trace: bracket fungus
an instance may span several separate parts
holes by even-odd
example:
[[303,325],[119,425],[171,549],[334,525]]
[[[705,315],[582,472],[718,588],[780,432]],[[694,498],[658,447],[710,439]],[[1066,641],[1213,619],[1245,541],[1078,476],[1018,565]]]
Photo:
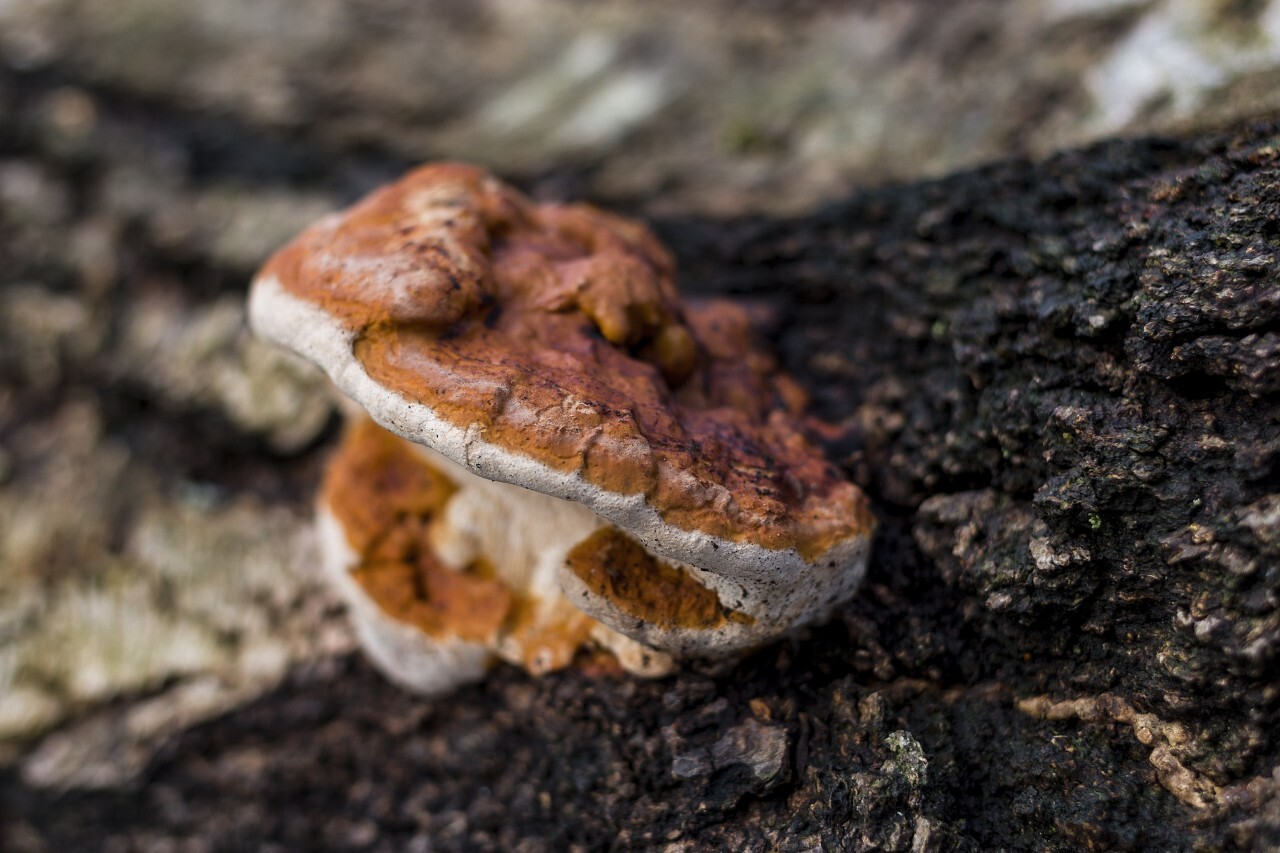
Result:
[[713,656],[759,645],[797,626],[820,621],[853,594],[863,575],[874,523],[866,498],[810,441],[804,393],[755,339],[750,311],[728,300],[680,300],[671,257],[642,224],[583,205],[536,204],[478,168],[445,163],[423,167],[307,230],[269,260],[252,285],[249,318],[258,334],[314,360],[373,421],[355,420],[330,466],[319,504],[324,561],[349,601],[368,653],[393,679],[422,693],[437,693],[480,675],[495,655],[539,672],[566,665],[582,648],[608,651],[630,672],[665,672],[673,655]]

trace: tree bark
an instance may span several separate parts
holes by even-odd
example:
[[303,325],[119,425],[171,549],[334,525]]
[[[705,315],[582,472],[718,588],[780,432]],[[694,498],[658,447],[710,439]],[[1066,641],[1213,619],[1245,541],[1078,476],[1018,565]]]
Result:
[[[837,620],[728,666],[695,665],[659,682],[567,671],[536,680],[508,669],[446,701],[427,703],[391,688],[354,655],[303,665],[266,697],[173,738],[131,787],[60,796],[27,786],[12,771],[3,780],[6,835],[31,849],[131,849],[187,840],[195,850],[231,848],[817,850],[1273,848],[1280,842],[1280,122],[1267,121],[1200,138],[1112,142],[1039,162],[1006,162],[932,182],[870,191],[795,220],[668,219],[655,225],[678,256],[687,291],[767,301],[777,316],[772,338],[825,417],[847,428],[830,450],[872,497],[883,524],[864,589]],[[296,458],[235,436],[221,438],[225,482],[302,501],[333,432]],[[180,470],[210,465],[188,449],[211,425],[136,413]],[[181,262],[212,293],[235,291],[238,281],[194,256]],[[91,376],[82,382],[128,423],[132,404]],[[296,179],[341,185],[341,165],[324,174],[314,153]],[[8,263],[35,263],[15,246]]]

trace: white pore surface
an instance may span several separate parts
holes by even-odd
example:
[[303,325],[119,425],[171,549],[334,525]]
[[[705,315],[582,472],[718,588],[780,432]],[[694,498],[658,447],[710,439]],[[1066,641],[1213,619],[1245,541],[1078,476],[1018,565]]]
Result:
[[582,505],[557,499],[523,488],[478,477],[429,447],[412,445],[428,463],[452,481],[457,488],[430,529],[430,539],[437,554],[446,565],[459,571],[481,556],[489,560],[499,578],[511,587],[541,599],[559,599],[558,573],[572,548],[608,522]]
[[[622,495],[602,490],[573,472],[561,472],[486,441],[484,428],[476,423],[464,429],[443,420],[428,407],[382,387],[368,375],[353,352],[354,335],[323,310],[288,293],[276,278],[268,276],[254,281],[249,304],[250,322],[260,336],[296,351],[323,368],[342,391],[364,407],[375,421],[397,435],[429,448],[482,479],[515,485],[579,505],[630,533],[651,553],[690,567],[696,579],[715,591],[726,606],[754,617],[762,640],[792,627],[825,619],[834,607],[852,595],[864,574],[870,537],[861,536],[840,542],[810,564],[795,549],[771,550],[749,542],[737,542],[667,524],[642,494]],[[573,602],[618,631],[647,643],[658,639],[660,628],[637,626],[635,617],[621,617],[611,602],[594,601],[591,593],[559,573],[561,583],[570,588]],[[680,631],[668,632],[683,638],[676,646],[693,652],[708,641],[695,642]],[[525,566],[539,585],[545,580],[537,557]],[[712,647],[724,650],[735,630],[726,627]],[[583,524],[575,506],[559,524]],[[509,413],[535,419],[536,412]]]

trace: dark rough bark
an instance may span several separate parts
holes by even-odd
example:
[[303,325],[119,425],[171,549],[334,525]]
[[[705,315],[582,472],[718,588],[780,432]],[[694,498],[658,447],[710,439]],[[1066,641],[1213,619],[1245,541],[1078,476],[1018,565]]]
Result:
[[[425,704],[390,688],[357,659],[316,663],[258,702],[177,737],[149,767],[136,789],[56,796],[4,779],[4,830],[14,846],[53,849],[136,849],[186,839],[193,849],[671,849],[1269,849],[1280,845],[1280,664],[1280,124],[1271,121],[1205,139],[1119,141],[1037,163],[1009,162],[928,184],[886,188],[792,221],[666,221],[658,226],[681,259],[686,288],[767,300],[778,310],[777,346],[828,417],[851,427],[835,452],[874,498],[884,524],[865,589],[837,622],[722,669],[695,668],[657,683],[562,673],[536,681],[507,670],[443,703]],[[116,388],[117,430],[152,436],[177,466],[219,468],[228,483],[296,496],[293,484],[257,472],[277,463],[306,483],[322,447],[286,464],[251,443],[223,438],[218,462],[184,457],[189,422],[130,420]],[[312,162],[294,180],[342,182],[342,164],[322,178]],[[213,270],[210,289],[238,286]]]

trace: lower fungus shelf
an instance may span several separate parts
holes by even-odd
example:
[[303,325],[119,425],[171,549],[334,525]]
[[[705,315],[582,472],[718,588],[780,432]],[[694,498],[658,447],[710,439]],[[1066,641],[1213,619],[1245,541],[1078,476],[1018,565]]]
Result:
[[498,658],[538,675],[568,666],[581,657],[599,670],[602,655],[612,657],[621,669],[646,676],[664,675],[673,666],[670,656],[619,634],[577,609],[561,594],[554,578],[572,547],[611,527],[580,507],[517,487],[487,481],[398,438],[364,417],[351,426],[330,463],[321,492],[322,544],[326,564],[348,601],[370,654],[393,680],[423,692],[441,692],[484,673],[475,658]]

